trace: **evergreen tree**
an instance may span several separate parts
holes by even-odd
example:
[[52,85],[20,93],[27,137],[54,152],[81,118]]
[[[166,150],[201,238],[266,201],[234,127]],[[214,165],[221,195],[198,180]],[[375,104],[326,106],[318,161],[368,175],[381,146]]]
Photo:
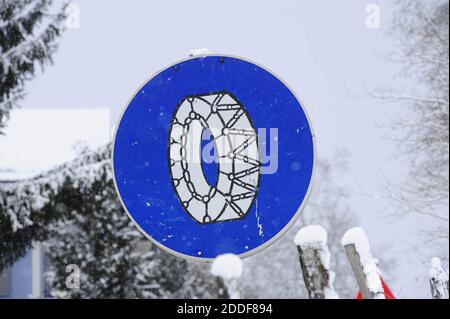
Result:
[[65,19],[64,8],[57,12],[53,12],[52,0],[0,0],[0,134],[4,128],[10,111],[24,95],[24,83],[33,78],[39,65],[43,67],[47,64],[52,62],[52,57],[57,48],[56,40],[63,30],[63,23]]
[[[62,217],[55,223],[49,225],[49,240],[46,244],[52,270],[50,278],[51,288],[51,295],[58,297],[85,298],[123,298],[132,296],[134,285],[134,272],[137,262],[134,251],[134,245],[141,237],[137,229],[128,218],[117,201],[109,170],[104,170],[87,189],[73,183],[66,183],[60,190],[49,208]],[[67,265],[76,265],[80,271],[80,287],[76,289],[71,289],[66,286],[66,269]]]
[[[110,164],[111,149],[109,145],[96,152],[84,150],[77,159],[29,180],[0,184],[0,270],[9,265],[25,254],[33,241],[42,241],[46,243],[50,269],[47,274],[50,296],[69,298],[205,298],[226,297],[222,283],[212,276],[203,266],[174,257],[161,250],[144,238],[122,209],[115,191]],[[66,282],[68,277],[67,266],[76,265],[80,272],[79,288],[69,287]]]

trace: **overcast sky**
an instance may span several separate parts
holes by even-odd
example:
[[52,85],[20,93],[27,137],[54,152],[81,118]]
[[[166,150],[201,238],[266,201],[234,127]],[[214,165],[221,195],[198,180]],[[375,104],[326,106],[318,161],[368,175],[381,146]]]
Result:
[[[400,112],[399,106],[367,98],[354,98],[367,95],[365,90],[388,85],[399,86],[393,81],[397,67],[381,56],[393,50],[393,44],[388,35],[388,23],[392,13],[392,1],[347,0],[343,1],[299,1],[232,0],[224,1],[199,0],[185,1],[80,1],[73,1],[80,8],[80,28],[70,29],[63,37],[54,60],[55,64],[27,85],[27,96],[21,105],[25,108],[111,108],[111,123],[116,123],[121,112],[136,89],[153,74],[166,66],[186,57],[190,49],[208,47],[212,52],[242,56],[267,67],[287,82],[304,103],[316,133],[318,155],[331,160],[337,149],[346,149],[351,155],[347,184],[355,189],[352,204],[375,247],[390,246],[392,252],[402,252],[395,287],[404,296],[410,295],[412,274],[407,262],[406,243],[411,242],[411,223],[386,222],[386,202],[377,198],[383,189],[382,174],[396,180],[401,174],[401,165],[395,158],[395,147],[385,136],[390,132],[381,128]],[[381,22],[379,30],[366,27],[366,6],[372,3],[379,3]]]

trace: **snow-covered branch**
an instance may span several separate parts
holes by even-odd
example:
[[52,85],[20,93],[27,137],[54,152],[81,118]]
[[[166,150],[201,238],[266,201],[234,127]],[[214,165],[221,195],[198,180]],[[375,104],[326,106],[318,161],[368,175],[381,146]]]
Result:
[[375,98],[389,100],[396,102],[397,101],[409,101],[422,103],[439,104],[444,105],[448,105],[449,101],[447,100],[439,99],[431,97],[421,96],[413,96],[397,94],[389,94],[375,93],[371,93],[371,96]]
[[29,179],[14,181],[0,181],[0,250],[1,254],[0,263],[0,269],[9,264],[22,255],[33,241],[40,238],[45,238],[50,223],[55,222],[59,219],[65,217],[56,215],[54,211],[45,209],[46,205],[52,202],[66,183],[70,183],[74,188],[88,192],[94,183],[99,180],[112,181],[112,174],[110,164],[111,145],[107,145],[97,151],[89,152],[72,161],[59,166],[51,170]]
[[93,183],[104,174],[110,179],[112,179],[110,164],[110,144],[96,152],[90,152],[70,162],[64,164],[30,179],[15,181],[4,181],[0,182],[0,212],[5,213],[11,218],[12,230],[14,232],[33,223],[33,218],[32,213],[41,210],[52,198],[59,190],[65,181],[70,180],[74,184],[76,188],[90,188]]

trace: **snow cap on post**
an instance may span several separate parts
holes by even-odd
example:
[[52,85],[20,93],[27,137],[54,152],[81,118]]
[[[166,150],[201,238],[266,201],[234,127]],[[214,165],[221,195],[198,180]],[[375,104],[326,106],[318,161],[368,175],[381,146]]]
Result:
[[294,242],[297,246],[301,246],[313,243],[321,243],[326,244],[327,240],[327,233],[325,229],[321,226],[319,225],[312,225],[310,226],[306,226],[300,229],[297,233],[295,237]]
[[225,280],[237,279],[241,277],[243,269],[242,262],[239,256],[232,254],[225,254],[217,256],[213,262],[211,268],[211,272],[212,274]]
[[355,227],[350,229],[344,234],[344,235],[341,240],[341,246],[345,246],[353,244],[357,247],[357,249],[360,254],[365,252],[369,254],[370,254],[370,246],[368,238],[363,228],[359,227]]
[[330,259],[331,257],[327,245],[327,232],[322,226],[318,225],[310,225],[302,228],[298,231],[294,239],[295,244],[303,249],[310,248],[314,248],[320,250],[320,258],[322,263],[324,267],[328,270],[330,269]]

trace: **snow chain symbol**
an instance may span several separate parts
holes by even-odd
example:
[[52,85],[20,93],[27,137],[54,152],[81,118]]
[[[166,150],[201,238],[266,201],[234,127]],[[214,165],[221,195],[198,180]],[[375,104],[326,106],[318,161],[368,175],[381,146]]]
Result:
[[[250,117],[241,104],[229,92],[219,92],[210,94],[189,96],[182,100],[173,117],[169,137],[169,148],[170,176],[180,202],[188,214],[200,223],[205,224],[241,219],[246,215],[256,197],[259,185],[261,167],[257,133]],[[205,129],[209,130],[212,136],[219,169],[219,173],[216,185],[210,185],[205,178],[201,162],[201,144],[202,134]]]

